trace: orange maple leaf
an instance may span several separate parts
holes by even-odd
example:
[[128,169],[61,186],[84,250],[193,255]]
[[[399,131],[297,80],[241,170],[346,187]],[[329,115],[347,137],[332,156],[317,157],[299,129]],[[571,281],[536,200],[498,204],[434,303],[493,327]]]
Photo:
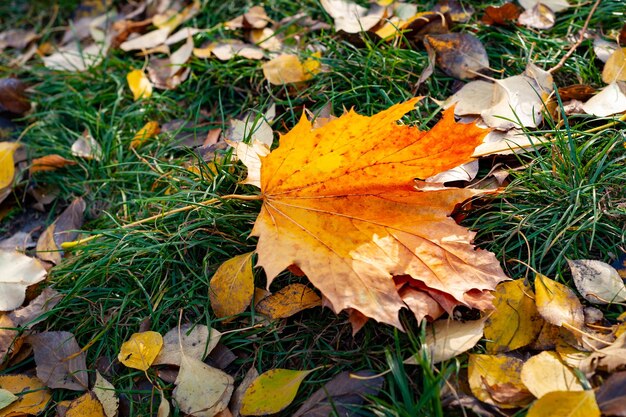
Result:
[[[280,147],[261,159],[261,187],[263,204],[251,234],[259,238],[257,249],[260,264],[265,269],[269,285],[280,272],[292,265],[298,266],[323,294],[335,312],[352,308],[365,316],[402,328],[397,312],[406,305],[401,294],[410,294],[414,300],[416,290],[433,299],[448,311],[460,304],[481,308],[489,304],[490,293],[500,281],[507,279],[493,253],[475,249],[471,243],[474,233],[456,223],[449,216],[455,205],[485,191],[440,187],[434,190],[417,188],[415,178],[426,178],[466,162],[487,131],[470,124],[459,124],[454,121],[453,109],[446,111],[441,121],[427,133],[411,126],[399,125],[396,121],[413,108],[419,99],[413,99],[369,117],[350,112],[315,130],[304,115],[298,124],[280,139]],[[418,319],[433,314],[432,307],[422,311],[420,306],[429,302],[408,303]]]

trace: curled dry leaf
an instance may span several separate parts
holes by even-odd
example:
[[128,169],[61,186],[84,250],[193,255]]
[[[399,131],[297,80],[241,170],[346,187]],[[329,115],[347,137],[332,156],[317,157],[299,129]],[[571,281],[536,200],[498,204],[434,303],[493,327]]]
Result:
[[40,262],[35,259],[13,251],[0,251],[0,295],[0,311],[11,311],[21,306],[24,301],[26,288],[45,279],[47,272]]
[[558,391],[549,393],[534,403],[528,411],[527,417],[553,417],[557,416],[580,417],[600,417],[601,414],[596,401],[595,396],[593,391],[590,390],[586,391]]
[[479,72],[489,68],[489,60],[485,49],[480,40],[473,35],[466,33],[446,33],[448,34],[426,35],[424,39],[424,44],[427,50],[435,50],[436,64],[447,74],[460,79],[471,79],[479,76]]
[[306,309],[321,306],[321,299],[315,292],[303,284],[296,283],[288,285],[277,292],[266,297],[255,306],[255,311],[271,319],[277,319],[286,318]]
[[416,190],[414,178],[426,178],[465,162],[486,133],[474,125],[455,123],[452,111],[447,111],[441,121],[429,132],[423,132],[413,127],[397,125],[396,121],[415,106],[416,99],[392,107],[372,117],[361,116],[352,111],[315,130],[304,116],[295,128],[280,138],[280,146],[261,160],[261,188],[264,203],[251,233],[259,238],[257,249],[260,264],[265,270],[269,285],[280,272],[291,265],[297,266],[322,293],[335,312],[351,307],[371,318],[400,327],[398,311],[405,306],[393,280],[393,276],[407,276],[407,284],[427,292],[448,310],[459,304],[470,305],[469,295],[493,289],[498,282],[507,279],[493,254],[475,249],[471,243],[472,233],[458,225],[448,216],[455,205],[484,191],[441,187],[426,191]]
[[379,23],[384,16],[385,8],[377,4],[370,4],[371,7],[368,9],[355,3],[350,0],[321,0],[321,5],[325,10],[334,20],[336,31],[343,31],[349,33],[356,33],[369,30]]
[[0,417],[9,417],[25,415],[36,415],[43,411],[51,398],[50,392],[42,382],[37,378],[24,375],[0,375],[0,389],[4,389],[17,396],[19,400],[0,410]]
[[581,330],[584,324],[584,315],[582,305],[572,290],[566,286],[538,273],[535,278],[535,292],[536,296],[535,300],[538,311],[545,320],[553,325],[571,327]]
[[604,117],[619,113],[622,113],[626,111],[626,82],[622,81],[617,81],[610,84],[601,90],[586,102],[582,105],[583,110],[588,114],[600,117]]
[[135,69],[128,73],[126,77],[128,85],[133,95],[134,100],[136,101],[142,98],[147,98],[151,97],[153,88],[151,83],[143,70]]
[[272,369],[262,374],[256,379],[252,383],[245,392],[242,401],[242,406],[239,413],[244,416],[251,415],[255,416],[278,413],[289,405],[294,400],[301,383],[313,370],[302,371],[285,369]]
[[201,361],[209,354],[218,343],[221,336],[221,332],[203,325],[197,325],[185,324],[180,327],[176,327],[167,332],[163,337],[163,347],[153,362],[152,365],[163,364],[167,364],[180,366],[182,356],[185,355]]
[[134,333],[127,341],[122,344],[118,359],[123,364],[128,367],[145,371],[150,367],[163,347],[163,338],[159,333],[152,331]]
[[489,6],[485,9],[484,14],[482,17],[482,22],[488,25],[505,25],[516,21],[520,14],[522,10],[515,4],[511,2],[508,2],[500,6]]
[[610,372],[618,370],[626,369],[626,333],[623,333],[610,345],[601,349],[597,349],[581,362],[579,367],[585,374],[593,374],[597,369]]
[[320,71],[320,53],[314,53],[311,57],[301,62],[298,56],[289,54],[283,54],[263,64],[262,66],[264,77],[272,84],[277,85],[307,81]]
[[45,171],[53,171],[57,169],[62,168],[69,165],[76,165],[76,161],[69,160],[59,155],[55,154],[53,154],[33,159],[32,164],[30,168],[30,172],[33,173]]
[[89,160],[93,159],[99,161],[102,159],[103,153],[102,149],[100,145],[86,129],[82,136],[73,143],[71,147],[71,151],[72,155]]
[[[465,352],[475,346],[482,337],[485,321],[485,319],[463,322],[446,319],[442,319],[427,327],[425,340],[422,349],[426,350],[433,364],[441,362],[452,358]],[[404,361],[405,364],[417,364],[414,356]]]
[[580,294],[588,301],[595,304],[620,303],[626,301],[626,287],[617,270],[610,265],[600,261],[594,260],[568,260],[567,261],[570,267],[575,285]]
[[234,380],[231,376],[198,360],[183,354],[181,360],[181,365],[179,374],[175,382],[176,387],[172,395],[181,410],[186,414],[192,415],[196,417],[212,417],[226,409],[234,388],[233,384]]
[[511,357],[475,354],[471,354],[469,358],[468,373],[468,380],[472,393],[480,400],[488,404],[494,405],[500,408],[514,408],[523,407],[527,405],[533,400],[533,396],[523,383],[521,379],[521,372],[523,364],[522,360]]
[[494,304],[495,310],[486,319],[484,330],[484,335],[487,340],[486,346],[487,352],[505,352],[517,349],[528,345],[537,339],[544,322],[536,307],[532,289],[524,283],[524,278],[513,281],[500,283],[496,288]]
[[246,310],[252,300],[254,292],[254,277],[252,269],[252,257],[254,252],[248,253],[236,256],[225,262],[220,266],[211,279],[209,289],[209,295],[211,306],[215,314],[219,318],[231,317],[238,314]]
[[28,336],[27,341],[34,349],[37,377],[47,386],[51,388],[60,388],[78,391],[88,390],[88,376],[86,362],[86,354],[80,348],[73,334],[68,332],[60,331],[50,331]]
[[583,387],[573,370],[563,363],[559,356],[556,352],[545,351],[528,359],[524,364],[521,371],[521,379],[531,393],[537,398],[541,398],[548,393],[558,391],[582,391]]

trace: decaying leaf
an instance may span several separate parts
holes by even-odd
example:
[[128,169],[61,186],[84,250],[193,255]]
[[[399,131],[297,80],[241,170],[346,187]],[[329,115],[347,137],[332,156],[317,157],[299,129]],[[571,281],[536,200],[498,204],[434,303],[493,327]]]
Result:
[[194,48],[193,51],[194,56],[201,58],[207,58],[211,55],[213,55],[222,61],[227,61],[236,57],[240,57],[248,59],[259,60],[264,58],[265,54],[262,49],[255,45],[245,43],[240,40],[230,39],[225,39],[218,42],[214,42],[203,48]]
[[[463,322],[447,319],[442,319],[427,328],[426,337],[422,349],[426,350],[433,364],[441,362],[452,358],[465,352],[475,346],[482,337],[485,321],[485,319]],[[412,357],[404,361],[405,364],[417,364],[416,359]]]
[[136,101],[142,98],[147,98],[151,97],[153,88],[151,83],[143,70],[135,69],[128,73],[126,77],[130,89],[133,94],[134,101]]
[[211,279],[209,290],[209,296],[212,308],[216,316],[219,318],[231,317],[244,311],[250,305],[254,292],[254,277],[252,269],[252,260],[253,252],[248,253],[236,256],[225,262],[220,266]]
[[519,0],[520,5],[526,10],[531,9],[540,3],[545,5],[555,12],[560,12],[565,10],[570,7],[570,5],[567,0]]
[[117,414],[119,406],[119,400],[115,393],[115,387],[108,381],[96,370],[96,377],[92,391],[100,403],[106,417],[115,417]]
[[626,287],[617,270],[610,265],[600,261],[594,260],[568,260],[567,261],[570,267],[575,285],[580,294],[588,301],[595,304],[603,304],[626,301]]
[[253,6],[245,13],[225,23],[224,26],[229,29],[238,29],[242,28],[251,29],[263,29],[271,20],[262,6]]
[[287,318],[303,310],[315,307],[321,306],[321,299],[315,292],[303,284],[296,283],[288,285],[277,292],[266,297],[255,306],[255,311],[271,319]]
[[486,347],[488,352],[504,352],[514,350],[528,345],[537,339],[544,322],[536,308],[533,290],[524,283],[524,278],[513,281],[500,283],[496,288],[494,304],[495,310],[487,318],[484,329],[484,335],[487,340]]
[[463,4],[457,0],[439,0],[435,6],[433,7],[433,11],[437,13],[448,13],[450,17],[453,22],[461,22],[463,23],[469,21],[474,12],[474,10],[472,6],[468,4]]
[[269,146],[255,139],[250,146],[243,142],[226,142],[235,148],[237,159],[245,165],[247,169],[247,178],[241,183],[251,185],[261,188],[261,158],[267,156],[270,152]]
[[584,317],[582,305],[572,290],[566,286],[555,281],[543,275],[537,274],[535,280],[535,298],[537,309],[543,318],[548,322],[557,326],[567,326],[581,329],[584,324]]
[[184,413],[198,417],[213,417],[226,408],[233,391],[233,378],[229,375],[215,368],[210,367],[199,360],[183,355],[181,361],[180,371],[175,382],[176,387],[173,392],[173,398]]
[[33,159],[32,164],[30,168],[30,172],[33,173],[45,171],[52,171],[70,165],[76,165],[76,161],[69,160],[59,155],[56,154],[53,154]]
[[86,159],[90,160],[93,159],[99,162],[102,158],[103,152],[100,145],[86,129],[82,136],[73,143],[71,147],[71,151],[72,155]]
[[237,388],[234,392],[230,402],[229,407],[235,417],[239,417],[242,404],[243,397],[245,392],[252,383],[252,382],[258,378],[259,374],[255,367],[251,367],[245,374],[243,379]]
[[610,375],[598,389],[596,393],[596,399],[599,407],[603,415],[608,416],[626,416],[626,371],[623,371]]
[[554,417],[558,416],[577,417],[600,417],[600,411],[596,402],[593,391],[558,391],[549,393],[534,403],[528,411],[527,417]]
[[163,337],[163,347],[155,359],[152,364],[167,364],[180,366],[182,356],[185,355],[201,361],[212,351],[219,341],[221,334],[220,332],[204,325],[195,325],[185,324],[180,327],[176,327],[167,332]]
[[42,234],[38,240],[36,248],[37,252],[37,256],[41,259],[55,264],[59,264],[62,258],[63,252],[60,250],[62,243],[76,240],[78,236],[77,229],[81,229],[84,219],[83,214],[86,207],[85,201],[81,198],[76,198]]
[[31,106],[26,94],[26,85],[18,79],[14,78],[0,78],[0,111],[8,111],[17,114],[22,114],[30,110]]
[[147,332],[134,333],[130,338],[122,344],[118,359],[123,364],[128,367],[145,371],[150,367],[163,347],[163,338],[159,333],[152,331],[145,331]]
[[320,66],[319,59],[321,55],[316,53],[302,63],[297,55],[283,54],[263,64],[262,68],[264,76],[271,84],[278,85],[289,83],[294,83],[306,81],[310,79],[319,72]]
[[18,400],[4,408],[0,409],[0,417],[12,417],[26,415],[36,415],[43,411],[51,398],[50,392],[38,378],[24,375],[0,375],[0,389],[4,389],[17,396]]
[[294,399],[301,383],[313,370],[302,371],[285,369],[272,369],[262,374],[256,379],[252,383],[245,392],[242,400],[241,415],[264,415],[277,413],[287,407]]
[[0,251],[0,294],[3,294],[0,298],[0,311],[8,311],[13,310],[21,306],[24,301],[26,288],[45,279],[47,273],[44,267],[35,259],[13,251]]
[[368,9],[355,3],[350,0],[321,0],[321,4],[325,11],[334,19],[335,27],[337,31],[341,30],[348,33],[357,33],[362,31],[366,31],[377,25],[384,16],[385,8],[377,4],[370,4],[371,7]]
[[130,148],[134,149],[139,147],[143,145],[147,140],[155,137],[160,132],[160,128],[158,122],[154,121],[149,121],[135,134],[130,144]]
[[580,363],[580,370],[587,374],[592,374],[598,369],[610,372],[618,370],[626,369],[626,333],[623,333],[610,345],[601,349],[596,350]]
[[104,412],[103,407],[93,393],[88,392],[83,395],[70,402],[65,413],[65,417],[109,417]]
[[537,3],[531,8],[526,10],[518,16],[518,23],[525,26],[541,30],[549,29],[553,27],[556,21],[555,12],[546,5],[542,3]]
[[473,354],[469,356],[468,375],[468,380],[472,393],[480,400],[489,404],[497,406],[500,408],[515,408],[522,407],[528,404],[533,400],[533,396],[522,382],[521,377],[521,372],[523,364],[522,360],[513,357]]
[[583,387],[573,370],[565,365],[556,352],[545,351],[528,359],[523,365],[521,372],[521,379],[530,392],[537,398],[541,398],[548,393],[558,391],[582,391]]
[[482,22],[488,25],[504,25],[508,23],[515,22],[519,16],[521,12],[520,8],[515,4],[511,2],[507,2],[500,6],[489,6],[485,9],[484,14],[482,17]]
[[88,376],[86,362],[86,354],[82,352],[73,334],[68,332],[60,331],[48,331],[29,336],[27,340],[34,350],[37,374],[38,378],[47,386],[51,388],[60,388],[78,391],[85,391],[88,387]]
[[413,108],[417,100],[413,99],[370,117],[360,116],[352,111],[316,130],[304,116],[295,128],[280,138],[280,146],[261,161],[261,186],[264,202],[252,232],[259,240],[257,247],[260,265],[264,267],[269,285],[279,272],[295,264],[323,294],[335,312],[351,307],[371,318],[401,327],[397,314],[404,305],[392,277],[406,275],[408,284],[446,301],[445,310],[456,304],[477,305],[479,300],[469,297],[469,293],[490,297],[484,290],[493,289],[498,282],[507,279],[493,254],[474,249],[470,242],[474,235],[447,217],[456,204],[483,192],[478,190],[437,187],[437,191],[416,191],[414,178],[425,178],[465,162],[486,133],[473,125],[456,124],[450,110],[429,133],[410,127],[397,125],[395,121]]
[[433,49],[435,52],[437,65],[446,73],[457,78],[464,79],[470,79],[475,78],[480,75],[479,72],[489,68],[489,60],[485,49],[480,40],[473,35],[466,33],[450,33],[446,34],[440,34],[426,35],[424,39],[424,44],[427,49]]
[[626,111],[626,82],[621,81],[617,81],[610,84],[601,90],[595,95],[583,104],[582,108],[586,113],[600,117],[604,117],[619,113],[622,113]]
[[371,371],[360,371],[354,372],[344,371],[337,375],[309,397],[291,417],[318,417],[329,416],[336,412],[339,415],[349,415],[353,409],[352,407],[363,404],[366,396],[376,396],[382,387],[384,380],[382,376],[375,376],[375,373]]

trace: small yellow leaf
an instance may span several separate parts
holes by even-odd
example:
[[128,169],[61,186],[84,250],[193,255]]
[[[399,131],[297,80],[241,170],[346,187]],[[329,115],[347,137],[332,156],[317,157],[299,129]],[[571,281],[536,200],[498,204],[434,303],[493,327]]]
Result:
[[582,391],[583,387],[573,370],[564,364],[556,352],[549,351],[545,351],[532,357],[525,362],[521,371],[521,379],[531,393],[538,398],[541,398],[549,392],[560,391]]
[[249,305],[252,299],[254,292],[254,278],[252,270],[252,258],[253,252],[233,257],[222,264],[213,276],[210,283],[209,294],[211,305],[215,314],[219,318],[229,317],[243,312]]
[[546,395],[534,403],[528,412],[527,417],[554,417],[558,416],[577,417],[600,417],[600,411],[593,391],[556,391]]
[[272,319],[277,319],[289,317],[305,309],[321,306],[321,298],[311,289],[305,285],[297,283],[288,285],[277,292],[265,298],[256,305],[255,310],[259,313]]
[[147,98],[151,97],[153,87],[151,83],[145,73],[141,70],[133,70],[127,74],[127,81],[130,89],[133,95],[135,102],[141,98]]
[[533,397],[529,390],[525,387],[521,379],[521,372],[523,363],[520,359],[504,356],[472,354],[469,359],[468,376],[468,381],[472,392],[480,401],[503,408],[512,408],[523,407],[532,401]]
[[304,64],[300,62],[298,56],[289,54],[283,54],[263,64],[262,68],[264,76],[271,84],[278,85],[289,83],[294,83],[306,81],[313,77],[319,70],[320,66],[319,59],[319,53],[304,61]]
[[618,48],[614,51],[606,62],[602,74],[602,79],[605,83],[609,84],[615,81],[626,81],[626,47],[621,47],[623,48]]
[[119,361],[128,367],[145,371],[150,367],[162,348],[163,344],[163,338],[159,333],[152,331],[147,331],[140,333],[136,333],[131,336],[129,340],[123,343],[118,358]]
[[287,407],[294,399],[301,383],[312,370],[305,371],[301,371],[285,369],[273,369],[262,374],[255,380],[252,383],[245,392],[242,400],[241,415],[264,415],[277,413]]
[[536,340],[542,328],[544,322],[537,310],[532,290],[524,284],[524,278],[518,280],[500,283],[496,288],[494,304],[495,310],[486,320],[484,331],[484,336],[488,341],[486,345],[487,351],[493,353],[510,351],[527,345]]
[[9,186],[13,181],[14,176],[15,172],[13,156],[16,149],[20,146],[18,143],[10,142],[0,142],[0,190],[4,188]]
[[106,417],[102,406],[95,396],[90,391],[75,400],[71,401],[65,414],[66,417]]
[[51,396],[49,391],[38,378],[24,375],[2,375],[0,378],[0,388],[8,391],[17,396],[19,400],[0,410],[0,417],[27,415],[35,415],[44,410]]
[[577,329],[582,329],[584,322],[584,315],[582,306],[580,302],[573,291],[564,285],[557,282],[541,274],[537,274],[535,280],[536,303],[537,309],[543,318],[548,322],[557,326],[573,327]]
[[130,144],[130,148],[137,148],[143,145],[147,140],[152,138],[156,136],[160,132],[160,128],[158,122],[154,121],[149,121],[136,133],[132,140]]

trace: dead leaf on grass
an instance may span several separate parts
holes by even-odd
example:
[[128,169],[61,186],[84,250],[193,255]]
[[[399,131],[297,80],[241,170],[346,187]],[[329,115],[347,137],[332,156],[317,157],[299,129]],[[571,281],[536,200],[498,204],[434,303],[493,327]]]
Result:
[[122,344],[118,359],[123,364],[128,367],[145,371],[150,367],[160,352],[163,346],[163,338],[159,333],[152,331],[135,333],[126,341]]
[[424,44],[427,50],[432,49],[435,51],[437,65],[447,74],[460,79],[469,79],[476,78],[480,72],[489,68],[489,60],[485,49],[480,40],[473,35],[466,33],[447,33],[449,34],[426,35],[424,39]]
[[369,9],[362,6],[358,5],[350,0],[321,0],[321,4],[324,9],[334,20],[336,31],[343,31],[347,33],[355,33],[368,31],[380,22],[384,15],[385,8],[377,4],[371,4]]
[[180,366],[182,356],[186,355],[202,362],[218,343],[221,335],[219,331],[208,327],[204,325],[197,325],[185,324],[180,327],[176,327],[167,332],[163,337],[163,347],[152,363],[153,365],[164,364],[175,365]]
[[537,3],[531,8],[526,10],[518,16],[518,23],[525,26],[536,29],[543,30],[549,29],[553,27],[556,21],[556,17],[555,12],[546,5],[542,3]]
[[626,287],[617,270],[608,264],[595,260],[572,260],[566,259],[571,270],[575,286],[581,295],[588,301],[595,304],[620,303],[626,301]]
[[489,6],[485,9],[484,14],[482,17],[482,22],[488,25],[504,25],[509,24],[516,21],[522,11],[517,5],[511,2],[508,2],[500,6]]
[[610,345],[601,349],[597,349],[581,362],[580,367],[581,371],[587,374],[593,374],[597,369],[609,372],[613,372],[617,370],[621,370],[626,368],[626,333],[621,335]]
[[263,73],[266,80],[275,85],[280,85],[290,83],[296,83],[306,81],[310,79],[320,71],[321,64],[320,63],[321,53],[314,53],[302,63],[297,55],[285,54],[279,56],[267,62],[262,65]]
[[315,292],[303,284],[296,283],[288,285],[277,292],[266,297],[255,306],[255,311],[271,319],[277,319],[286,318],[306,309],[321,306],[321,299]]
[[106,417],[114,417],[117,415],[119,406],[119,400],[116,395],[114,386],[97,371],[96,372],[96,377],[92,391],[100,403]]
[[302,371],[285,369],[272,369],[262,374],[252,382],[245,392],[242,401],[242,406],[240,412],[243,416],[251,415],[255,416],[278,413],[289,405],[294,400],[301,383],[313,370]]
[[523,365],[521,372],[521,379],[530,392],[537,398],[541,398],[548,393],[558,391],[582,391],[583,387],[575,373],[572,369],[565,365],[556,352],[545,351],[528,359]]
[[101,161],[103,154],[102,149],[100,145],[86,129],[82,135],[73,143],[71,147],[71,151],[72,155],[89,160]]
[[223,24],[226,28],[231,30],[244,28],[245,29],[262,29],[266,27],[271,20],[266,13],[263,6],[253,6],[245,13]]
[[130,144],[130,148],[133,149],[139,148],[141,146],[148,140],[153,138],[160,133],[160,128],[158,122],[154,121],[149,121],[135,134]]
[[567,0],[519,0],[520,5],[526,10],[531,9],[540,3],[545,5],[549,7],[553,11],[556,13],[563,11],[571,7]]
[[92,392],[88,392],[83,395],[73,400],[67,405],[67,409],[65,412],[65,417],[107,417],[101,404]]
[[220,266],[211,279],[209,290],[209,295],[211,306],[217,318],[231,317],[245,311],[250,304],[254,293],[254,277],[252,269],[252,260],[253,252],[248,253],[236,256],[225,262]]
[[626,112],[626,82],[622,81],[616,81],[605,87],[583,104],[583,110],[588,114],[600,117],[606,117],[614,114]]
[[582,306],[580,302],[572,290],[564,285],[553,280],[543,275],[537,274],[535,278],[535,300],[537,309],[543,318],[548,322],[559,327],[564,326],[581,330],[584,324],[584,316]]
[[30,110],[31,106],[26,94],[26,85],[18,79],[14,78],[0,78],[0,111],[8,111],[17,114],[23,114]]
[[230,402],[229,407],[234,417],[239,417],[242,404],[243,397],[245,392],[252,383],[252,382],[258,378],[259,374],[255,367],[251,367],[246,373],[243,379],[233,394]]
[[69,160],[57,154],[52,154],[37,158],[32,160],[32,164],[30,168],[30,172],[33,173],[47,171],[53,171],[62,168],[66,166],[76,165],[77,163],[75,161]]
[[600,417],[600,411],[596,402],[593,390],[586,391],[558,391],[549,393],[534,403],[528,411],[527,417],[554,417],[558,416],[577,417]]
[[87,205],[82,198],[76,198],[42,234],[38,240],[36,248],[37,256],[41,259],[58,265],[61,261],[63,254],[61,247],[62,243],[76,240],[78,236],[78,230],[82,227],[84,219],[84,211]]
[[618,47],[610,56],[606,62],[602,74],[602,79],[607,85],[616,81],[626,81],[626,47]]
[[136,69],[129,72],[126,77],[129,87],[133,95],[134,100],[136,101],[142,98],[147,98],[151,97],[152,93],[152,85],[148,78],[143,70]]
[[225,39],[218,42],[213,42],[206,46],[201,48],[194,48],[193,51],[194,56],[201,58],[207,58],[213,55],[222,61],[227,61],[236,57],[242,57],[247,59],[258,60],[262,59],[266,56],[262,49],[258,46],[242,42],[244,41],[233,39]]
[[469,357],[468,374],[468,380],[472,393],[480,400],[488,404],[494,405],[502,409],[523,407],[530,403],[534,397],[522,382],[521,375],[523,361],[513,357],[490,355],[472,354]]
[[26,415],[36,415],[43,411],[51,398],[50,392],[38,378],[24,375],[0,375],[0,388],[8,391],[17,396],[19,400],[0,410],[0,417],[12,417]]
[[472,6],[468,4],[463,4],[458,0],[439,0],[435,5],[432,10],[434,12],[443,14],[448,13],[450,17],[453,22],[457,22],[464,23],[469,21],[474,12],[474,10]]
[[13,251],[0,251],[0,293],[3,295],[0,298],[0,311],[9,311],[14,310],[21,306],[25,299],[25,293],[28,286],[38,283],[45,279],[47,272],[38,260]]

